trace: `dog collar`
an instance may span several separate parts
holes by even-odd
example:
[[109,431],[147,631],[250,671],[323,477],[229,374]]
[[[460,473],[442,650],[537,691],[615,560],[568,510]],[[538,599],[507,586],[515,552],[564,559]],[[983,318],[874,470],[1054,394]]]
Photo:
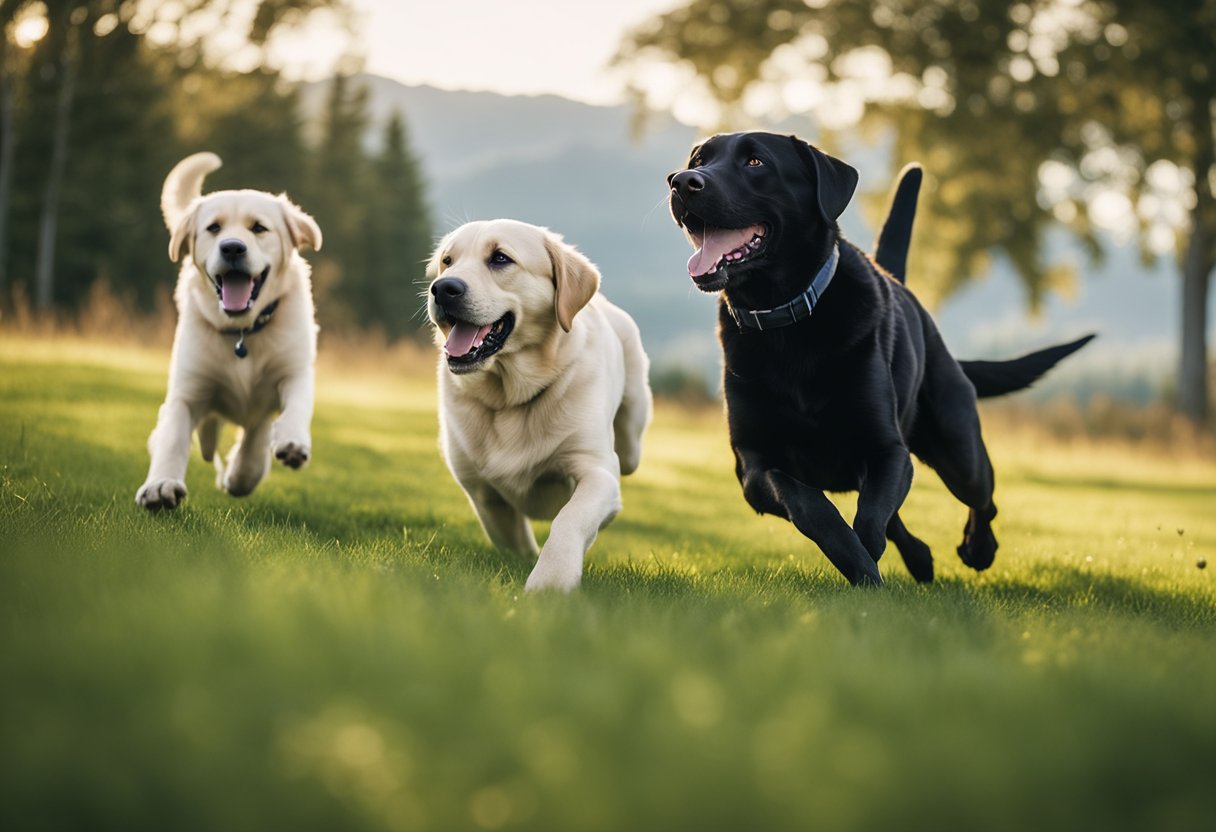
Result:
[[220,330],[223,335],[238,335],[239,337],[234,348],[234,353],[239,358],[245,358],[249,352],[244,342],[247,336],[258,332],[268,325],[281,299],[280,298],[267,305],[258,315],[251,326],[247,328],[232,328]]
[[741,330],[768,330],[791,325],[810,317],[822,294],[833,278],[839,261],[839,246],[835,243],[827,260],[814,276],[806,290],[789,302],[775,308],[763,310],[754,310],[734,306],[727,299],[727,309]]

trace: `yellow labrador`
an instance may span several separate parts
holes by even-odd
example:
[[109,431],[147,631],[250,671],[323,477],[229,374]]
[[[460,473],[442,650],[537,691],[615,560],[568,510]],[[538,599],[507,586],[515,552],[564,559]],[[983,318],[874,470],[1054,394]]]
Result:
[[222,419],[238,424],[242,429],[224,467],[217,458],[217,486],[237,497],[251,493],[268,471],[271,453],[289,468],[300,468],[311,454],[310,425],[313,407],[316,328],[308,265],[297,251],[306,245],[319,250],[323,238],[314,220],[286,198],[248,189],[200,194],[204,177],[222,164],[214,153],[198,153],[183,160],[167,175],[160,205],[171,236],[168,255],[175,263],[186,253],[174,294],[179,317],[175,334],[167,394],[148,444],[151,460],[147,479],[136,495],[136,503],[150,510],[173,509],[186,495],[185,475],[193,431],[197,428],[203,459],[213,460]]
[[[586,550],[621,508],[619,478],[639,465],[642,437],[652,411],[647,359],[634,320],[598,293],[600,274],[589,260],[549,230],[509,219],[465,224],[442,239],[429,264],[429,312],[443,356],[439,369],[441,444],[448,466],[468,497],[491,543],[538,557],[525,588],[570,590],[580,584]],[[553,519],[549,538],[539,551],[528,519]]]

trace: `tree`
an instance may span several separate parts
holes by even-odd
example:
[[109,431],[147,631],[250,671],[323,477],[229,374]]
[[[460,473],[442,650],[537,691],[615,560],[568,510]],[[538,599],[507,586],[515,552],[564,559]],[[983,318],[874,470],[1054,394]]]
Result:
[[[44,17],[45,36],[19,51],[9,50],[13,5],[0,4],[0,28],[5,32],[3,91],[18,90],[11,125],[0,108],[0,234],[12,223],[11,247],[0,256],[20,276],[35,274],[39,309],[70,309],[89,297],[92,283],[104,280],[124,298],[150,305],[170,284],[174,268],[148,242],[165,239],[157,198],[164,175],[183,155],[203,149],[220,153],[225,165],[207,182],[207,188],[244,187],[287,192],[317,217],[325,233],[325,253],[315,258],[314,278],[323,325],[376,326],[395,336],[418,327],[415,279],[430,248],[430,221],[418,165],[410,150],[405,122],[399,115],[387,123],[379,150],[369,149],[370,104],[368,87],[339,73],[316,124],[306,125],[301,113],[301,88],[259,57],[254,68],[239,72],[207,54],[205,19],[245,14],[253,50],[265,49],[275,31],[320,8],[344,8],[343,0],[265,0],[254,4],[233,0],[188,0],[175,4],[147,4],[138,15],[130,14],[140,0],[56,0],[24,4]],[[9,180],[13,197],[11,213],[3,210]],[[146,34],[152,25],[160,27],[155,41]]]
[[314,271],[314,290],[318,297],[318,310],[323,326],[348,326],[361,319],[368,300],[362,295],[368,272],[367,225],[372,214],[366,197],[372,191],[373,179],[370,162],[362,144],[370,122],[368,88],[347,74],[339,72],[330,83],[320,125],[320,141],[312,152],[305,204],[317,220],[325,235],[325,248]]
[[65,170],[78,71],[81,30],[94,23],[87,6],[77,6],[71,2],[58,2],[49,9],[48,15],[55,38],[50,42],[58,48],[53,73],[57,85],[51,142],[51,153],[48,162],[38,229],[38,241],[35,271],[35,304],[37,311],[45,313],[51,306],[53,298],[55,249],[59,218],[59,204]]
[[[346,11],[346,0],[186,0],[171,4],[151,4],[136,0],[45,0],[40,4],[17,2],[0,5],[0,25],[24,8],[41,8],[48,29],[27,60],[11,60],[11,27],[3,26],[4,83],[0,85],[0,260],[5,266],[26,256],[33,264],[36,306],[43,311],[81,296],[78,290],[100,275],[120,275],[136,285],[146,285],[146,257],[131,257],[131,247],[149,236],[159,182],[180,150],[168,103],[195,97],[174,87],[191,75],[212,73],[234,54],[218,52],[216,33],[243,26],[245,37],[234,56],[264,66],[278,32],[294,28],[318,10]],[[248,122],[290,109],[294,117],[280,124],[265,124],[267,140],[287,130],[300,148],[294,96],[279,89],[278,73],[255,69],[246,75],[262,93],[278,90],[249,111]],[[27,106],[13,113],[11,91],[16,85],[28,89]],[[288,142],[273,160],[282,164],[291,155]],[[16,182],[11,214],[6,201],[10,182]],[[75,219],[77,224],[65,245],[64,232]],[[158,35],[154,44],[146,35],[155,27]],[[13,247],[7,247],[11,219]],[[120,232],[105,239],[103,229]]]
[[430,254],[433,243],[431,219],[418,162],[410,150],[405,122],[401,113],[393,113],[384,131],[383,147],[373,162],[375,208],[369,222],[369,300],[368,317],[378,322],[392,335],[415,332],[425,321],[419,290],[424,263]]
[[229,187],[258,189],[273,192],[287,191],[289,195],[301,198],[309,175],[298,88],[285,82],[279,73],[265,67],[242,73],[193,67],[184,73],[180,83],[189,85],[193,92],[189,97],[176,100],[173,116],[180,138],[189,152],[209,150],[218,154],[225,164],[208,181],[208,189]]
[[10,29],[26,4],[22,2],[9,2],[0,5],[0,299],[5,295],[7,282],[8,246],[8,233],[14,161],[18,137],[15,120],[15,98],[14,79],[19,78],[21,62],[20,46]]
[[373,155],[365,148],[371,122],[368,87],[353,76],[338,74],[330,84],[321,125],[321,139],[314,152],[308,199],[326,236],[326,251],[316,271],[320,313],[333,325],[373,325],[393,337],[411,332],[421,326],[415,281],[431,246],[431,223],[418,163],[410,150],[405,122],[399,112],[388,119],[379,150]]
[[[1177,405],[1199,424],[1208,414],[1206,331],[1207,298],[1216,255],[1216,205],[1213,199],[1213,104],[1216,99],[1216,0],[1165,0],[1152,4],[1121,0],[928,0],[898,0],[880,5],[854,0],[694,0],[639,27],[623,44],[618,60],[632,73],[635,92],[646,100],[648,72],[657,62],[680,67],[697,91],[719,104],[719,122],[738,123],[756,111],[806,112],[817,99],[819,116],[832,125],[856,107],[863,127],[879,124],[895,128],[894,165],[919,156],[940,184],[917,231],[918,274],[933,274],[944,294],[981,271],[990,251],[1008,256],[1024,282],[1032,306],[1065,275],[1061,265],[1042,262],[1043,235],[1058,223],[1069,227],[1096,257],[1101,251],[1097,225],[1119,225],[1139,239],[1146,259],[1172,251],[1178,258],[1184,288]],[[1185,230],[1163,208],[1180,201],[1190,206]]]

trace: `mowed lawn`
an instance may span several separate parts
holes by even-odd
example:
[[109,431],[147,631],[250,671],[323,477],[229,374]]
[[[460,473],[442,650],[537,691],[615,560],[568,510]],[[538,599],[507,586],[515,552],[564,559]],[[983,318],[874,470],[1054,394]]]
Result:
[[955,557],[965,512],[922,467],[902,516],[936,553],[938,583],[914,585],[893,550],[883,559],[884,590],[851,590],[813,546],[780,520],[757,517],[742,503],[720,414],[661,406],[638,474],[624,481],[624,511],[592,548],[583,588],[569,597],[522,594],[530,564],[490,548],[438,455],[434,387],[427,369],[394,373],[372,356],[331,357],[320,372],[312,465],[299,473],[277,467],[254,495],[238,501],[214,490],[214,472],[193,452],[184,508],[152,517],[132,502],[147,468],[145,441],[164,390],[168,351],[4,336],[0,338],[0,821],[3,829],[312,830],[1178,829],[1210,828],[1216,808],[1216,461],[1178,453],[1041,443],[1032,432],[987,430],[998,476],[1000,550],[992,570],[976,575]]

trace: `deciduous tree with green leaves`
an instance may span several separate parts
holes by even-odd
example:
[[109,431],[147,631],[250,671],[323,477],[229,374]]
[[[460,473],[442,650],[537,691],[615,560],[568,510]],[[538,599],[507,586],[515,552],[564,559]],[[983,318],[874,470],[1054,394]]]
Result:
[[933,281],[918,293],[942,295],[980,274],[992,252],[1008,257],[1023,281],[1032,306],[1068,275],[1066,264],[1043,261],[1045,233],[1060,224],[1071,229],[1095,257],[1102,251],[1101,226],[1113,226],[1139,240],[1146,261],[1162,254],[1176,256],[1183,285],[1177,406],[1197,424],[1208,419],[1207,307],[1216,246],[1213,104],[1216,99],[1216,0],[1022,0],[893,0],[879,4],[857,0],[695,0],[643,24],[626,39],[618,57],[641,100],[670,105],[656,94],[655,66],[686,81],[683,94],[712,100],[718,107],[712,126],[745,125],[751,116],[812,112],[826,126],[845,126],[855,114],[861,125],[894,128],[893,165],[920,158],[938,184],[917,232],[916,281]]

